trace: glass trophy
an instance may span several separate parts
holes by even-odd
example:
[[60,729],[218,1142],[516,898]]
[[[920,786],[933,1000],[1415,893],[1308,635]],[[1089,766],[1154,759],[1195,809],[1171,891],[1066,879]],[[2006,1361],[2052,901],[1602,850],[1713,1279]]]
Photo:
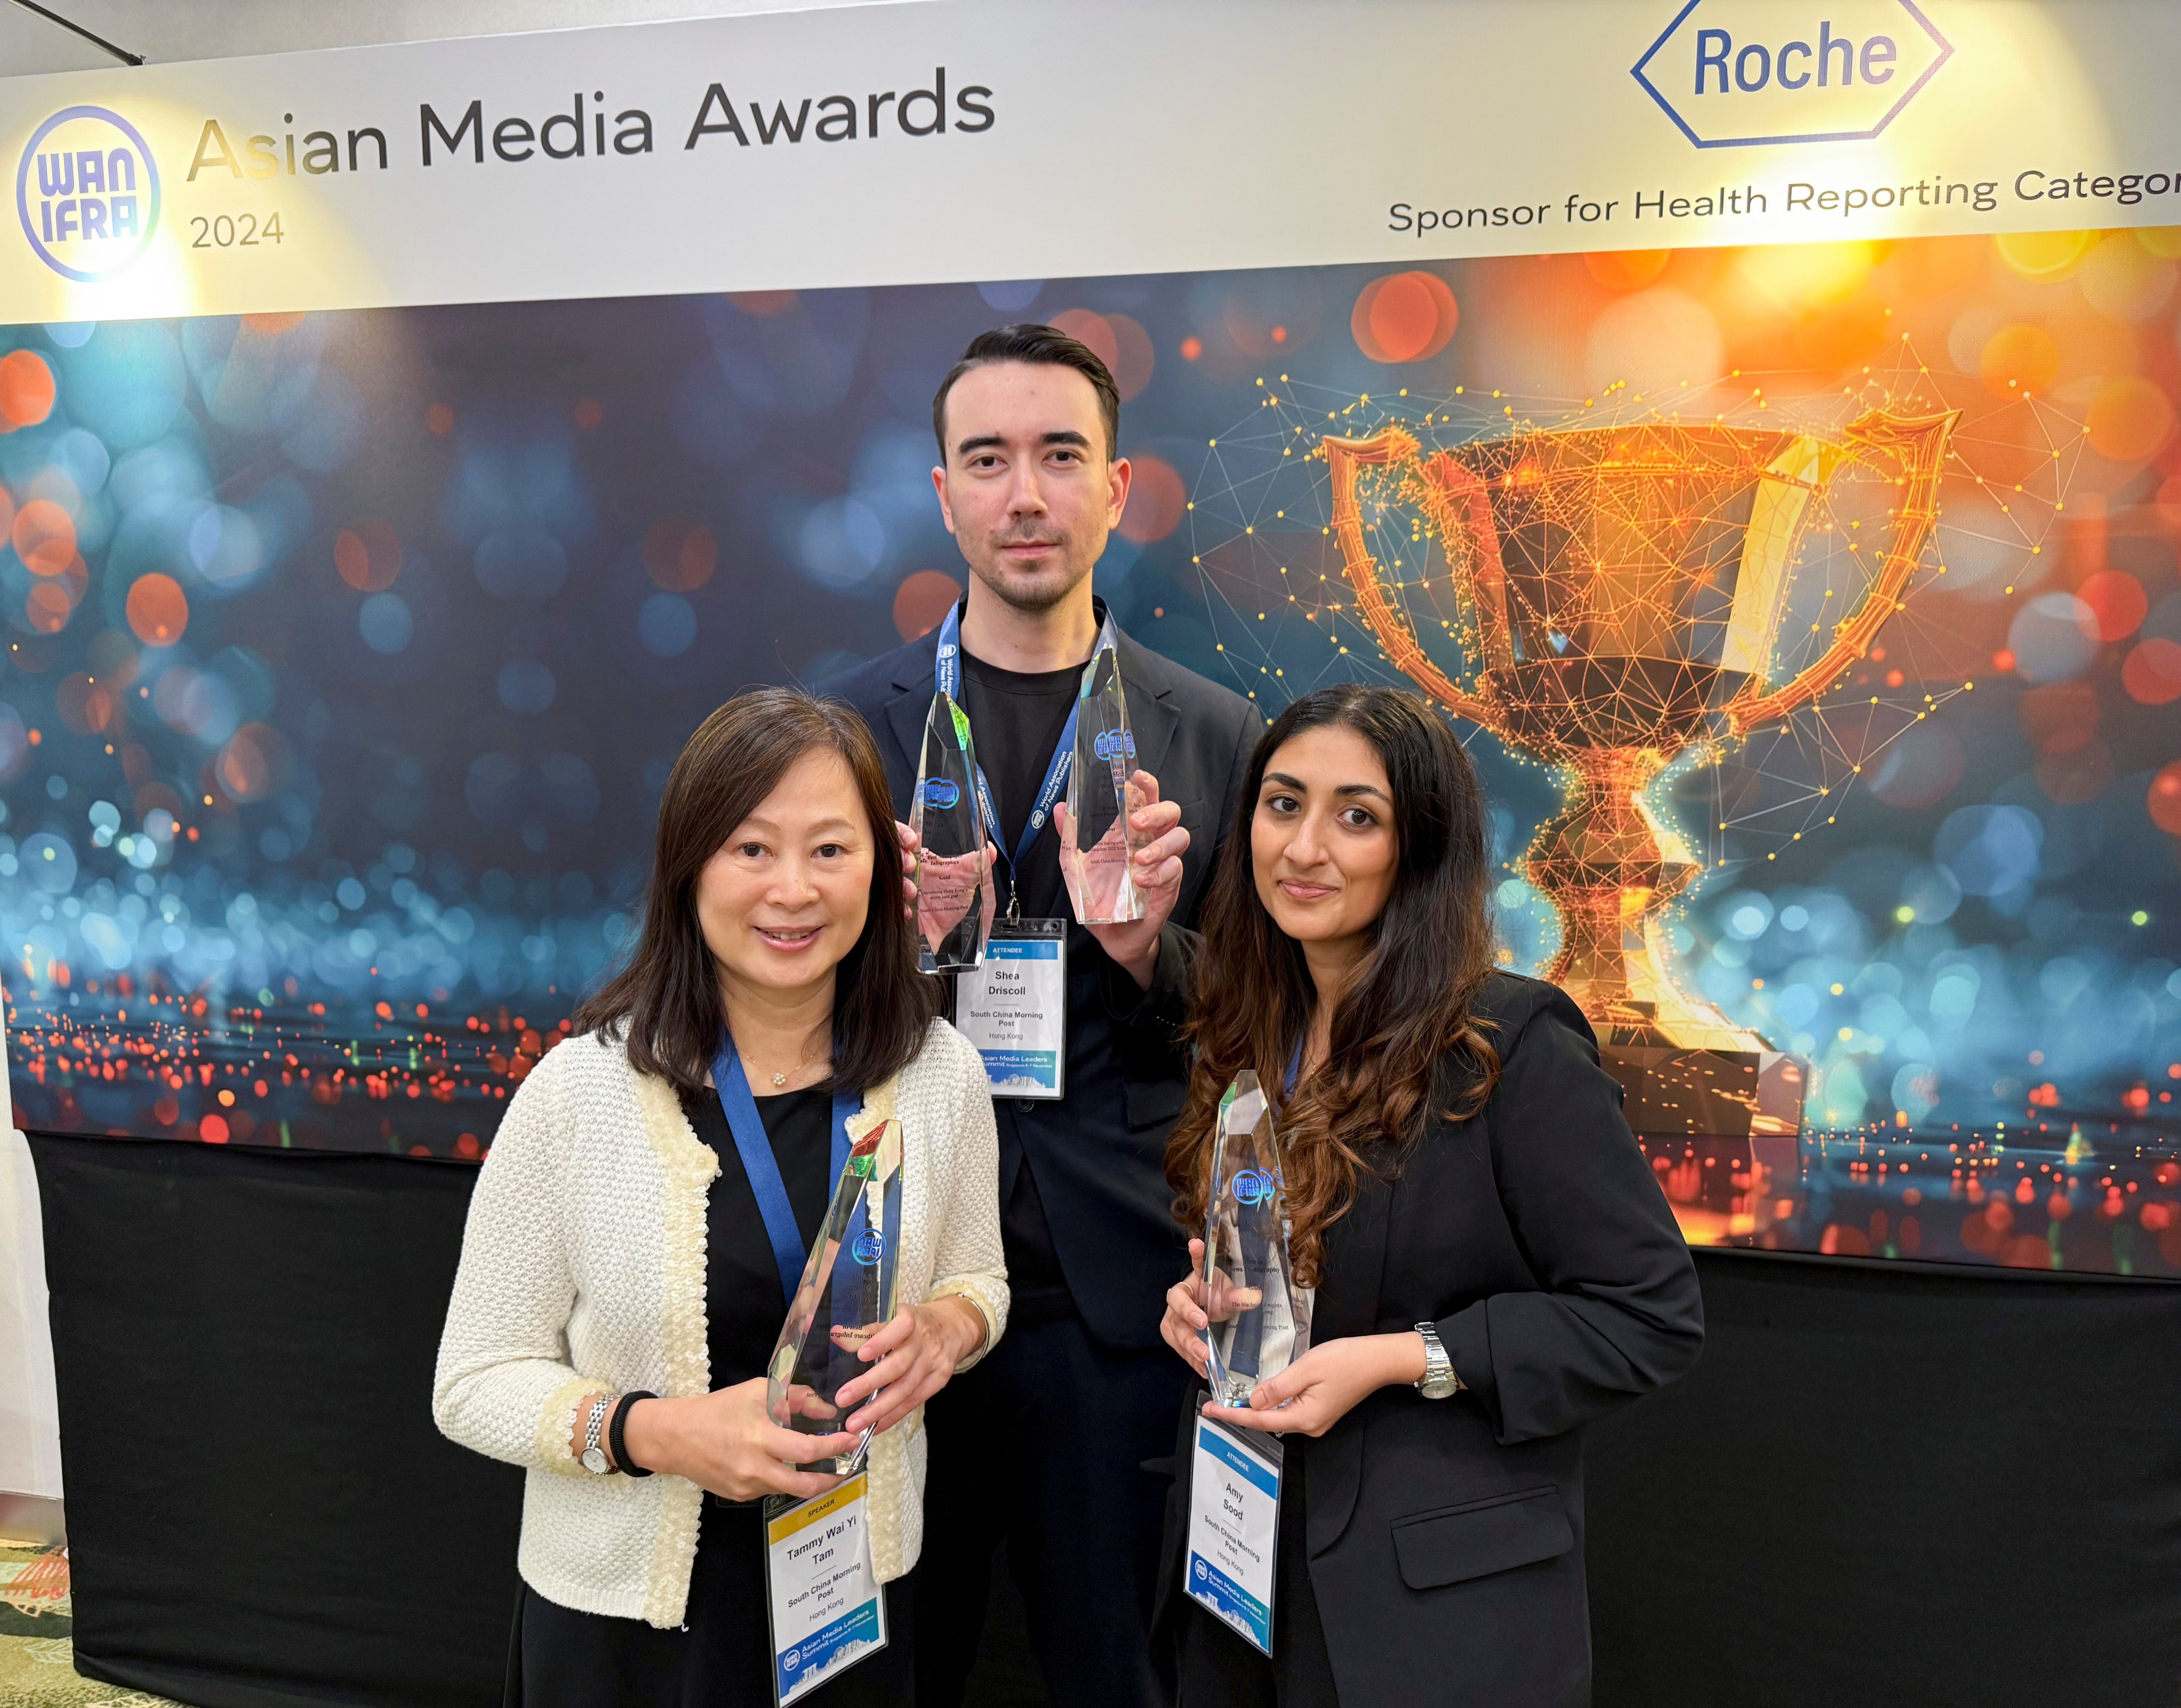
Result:
[[1078,707],[1075,742],[1063,819],[1059,825],[1063,873],[1075,917],[1085,925],[1132,921],[1144,917],[1145,904],[1134,881],[1132,861],[1141,842],[1129,823],[1129,813],[1142,804],[1141,790],[1132,782],[1137,771],[1135,742],[1129,721],[1114,633],[1109,619],[1082,677]]
[[960,706],[943,691],[935,694],[926,719],[909,820],[921,843],[914,875],[920,971],[928,974],[950,973],[980,966],[995,911],[994,887],[985,854],[987,833],[975,784],[976,766],[969,721]]
[[1308,1350],[1313,1291],[1294,1284],[1278,1148],[1271,1109],[1254,1071],[1245,1070],[1236,1077],[1221,1099],[1211,1160],[1203,1274],[1210,1384],[1213,1404],[1245,1407],[1258,1383],[1278,1374]]
[[[870,1368],[856,1353],[895,1313],[897,1258],[901,1221],[902,1143],[899,1122],[886,1120],[853,1145],[838,1181],[768,1367],[767,1412],[776,1423],[799,1433],[820,1435],[837,1433],[846,1410],[837,1400],[840,1389]],[[848,1476],[862,1468],[870,1440],[868,1431],[849,1453],[805,1467],[816,1472]]]

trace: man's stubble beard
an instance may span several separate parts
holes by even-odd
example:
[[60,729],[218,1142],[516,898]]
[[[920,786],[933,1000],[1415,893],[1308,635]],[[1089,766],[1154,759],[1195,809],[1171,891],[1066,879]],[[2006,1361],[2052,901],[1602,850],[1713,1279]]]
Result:
[[975,562],[970,566],[974,574],[994,595],[1013,609],[1034,615],[1048,611],[1068,600],[1090,578],[1096,560],[1074,572],[1057,576],[1044,571],[1034,578],[1012,576],[1004,569]]

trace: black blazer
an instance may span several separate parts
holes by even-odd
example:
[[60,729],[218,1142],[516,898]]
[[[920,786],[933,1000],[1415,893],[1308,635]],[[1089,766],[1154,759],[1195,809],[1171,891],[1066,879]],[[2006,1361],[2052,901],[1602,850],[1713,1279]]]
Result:
[[[1170,1035],[1187,967],[1186,928],[1195,924],[1214,850],[1233,822],[1248,760],[1264,724],[1247,700],[1118,635],[1119,664],[1140,765],[1158,779],[1162,799],[1179,802],[1190,839],[1181,891],[1149,994],[1141,992],[1079,925],[1068,930],[1068,1044],[1063,1097],[1057,1101],[997,1098],[1001,1202],[1011,1201],[1019,1169],[1028,1157],[1068,1287],[1085,1324],[1098,1341],[1118,1347],[1157,1346],[1165,1291],[1185,1263],[1162,1171],[1164,1147],[1186,1088]],[[865,717],[878,741],[898,815],[906,821],[935,677],[936,632],[818,686],[815,692],[844,699]],[[1024,913],[1068,914],[1054,872],[1048,895],[1024,886]]]
[[[1619,1088],[1600,1065],[1591,1027],[1563,992],[1534,979],[1494,975],[1479,1004],[1504,1066],[1496,1090],[1476,1118],[1444,1122],[1416,1147],[1391,1185],[1367,1178],[1353,1209],[1328,1231],[1312,1342],[1433,1324],[1466,1390],[1434,1402],[1405,1387],[1379,1390],[1317,1440],[1285,1438],[1304,1459],[1309,1576],[1343,1702],[1459,1700],[1488,1708],[1574,1708],[1590,1700],[1590,1651],[1583,1561],[1583,1425],[1687,1371],[1703,1343],[1702,1303],[1694,1268],[1662,1192],[1622,1116]],[[1187,1493],[1185,1475],[1169,1516],[1162,1618],[1177,1617]],[[1189,1466],[1186,1418],[1179,1466]]]

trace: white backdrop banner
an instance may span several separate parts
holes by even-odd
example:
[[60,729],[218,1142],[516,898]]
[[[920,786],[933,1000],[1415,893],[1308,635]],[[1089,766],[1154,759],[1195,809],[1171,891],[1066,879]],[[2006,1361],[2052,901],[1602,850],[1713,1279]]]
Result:
[[2181,223],[2181,33],[2167,0],[1108,0],[1094,9],[1046,0],[933,0],[933,3],[783,14],[213,61],[0,80],[0,163],[14,175],[0,235],[0,323],[1075,275]]

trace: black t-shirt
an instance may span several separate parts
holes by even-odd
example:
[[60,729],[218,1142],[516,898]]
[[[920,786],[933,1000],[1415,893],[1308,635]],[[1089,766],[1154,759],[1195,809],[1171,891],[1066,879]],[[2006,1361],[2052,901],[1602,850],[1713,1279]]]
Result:
[[[787,1313],[777,1263],[755,1193],[743,1165],[719,1097],[709,1089],[682,1096],[682,1107],[698,1138],[714,1150],[721,1164],[708,1201],[707,1306],[711,1386],[717,1390],[764,1375]],[[816,1237],[831,1196],[831,1094],[820,1087],[755,1098],[759,1116],[782,1177],[804,1253]]]
[[[1068,715],[1079,692],[1082,666],[1035,674],[1007,671],[964,651],[964,694],[979,763],[991,787],[1001,822],[993,833],[1002,856],[996,874],[998,904],[1005,914],[1010,876],[1019,887],[1019,909],[1025,918],[1067,914],[1056,833],[1049,819],[1019,873],[1011,874],[1008,864],[1019,842]],[[1011,1320],[1022,1326],[1074,1312],[1031,1169],[1025,1158],[1002,1211],[1002,1241],[1012,1296]]]
[[1049,826],[1039,837],[1019,874],[1009,867],[1067,718],[1080,689],[1081,666],[1046,672],[1025,673],[1003,670],[964,652],[965,699],[979,762],[990,784],[1001,821],[991,832],[1002,859],[995,874],[1000,908],[1005,910],[1010,877],[1020,886],[1021,911],[1036,916],[1056,906],[1062,890],[1056,839]]

